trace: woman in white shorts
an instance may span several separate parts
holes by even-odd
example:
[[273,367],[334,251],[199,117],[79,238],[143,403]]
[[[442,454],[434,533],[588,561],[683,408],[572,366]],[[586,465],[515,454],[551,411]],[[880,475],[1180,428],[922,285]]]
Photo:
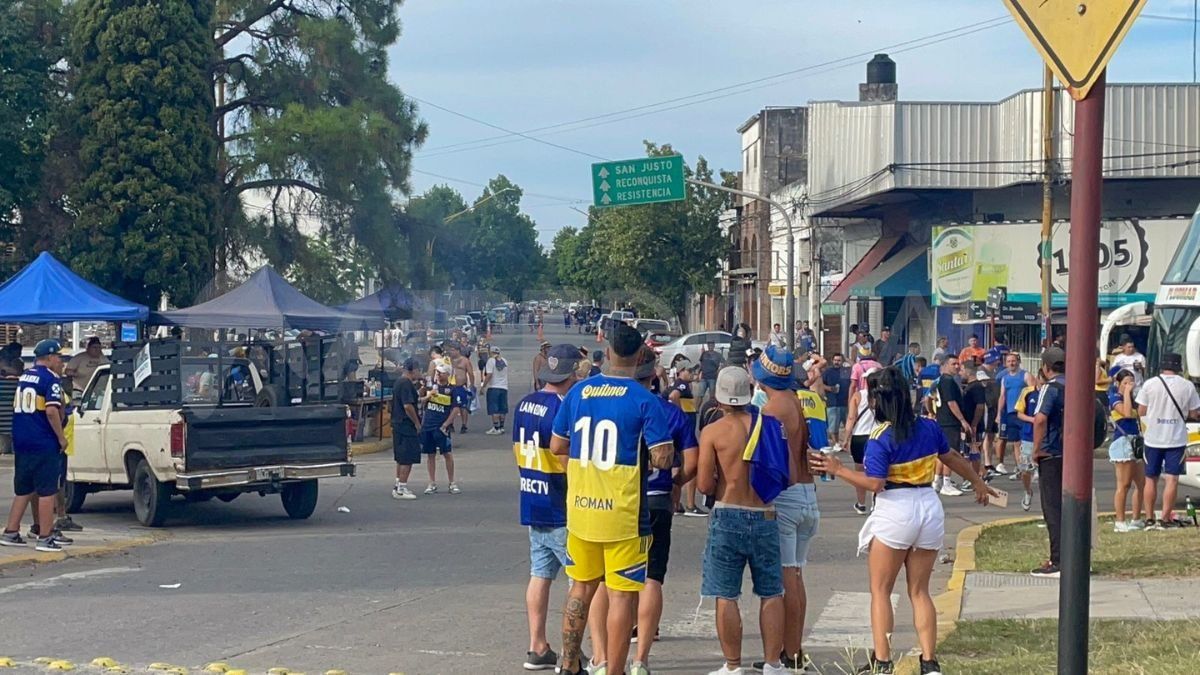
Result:
[[916,418],[909,400],[907,381],[896,367],[888,367],[868,378],[871,406],[878,424],[866,443],[863,473],[844,466],[834,457],[810,452],[810,464],[814,472],[824,472],[876,494],[875,508],[859,533],[859,553],[867,552],[871,599],[871,620],[874,648],[864,673],[893,673],[889,636],[894,624],[891,594],[901,567],[905,567],[914,621],[921,649],[921,674],[941,673],[935,657],[936,633],[936,612],[929,591],[929,580],[944,537],[944,515],[940,499],[931,487],[939,459],[959,475],[972,480],[977,502],[986,503],[990,490],[963,456],[950,451],[944,435],[934,420]]
[[[1134,400],[1136,377],[1134,371],[1115,368],[1118,372],[1113,377],[1113,386],[1109,394],[1109,406],[1114,427],[1113,438],[1109,446],[1109,458],[1116,472],[1116,488],[1114,496],[1115,517],[1114,531],[1120,533],[1142,530],[1143,490],[1145,481],[1144,462],[1134,453],[1134,443],[1141,443],[1141,432],[1137,406]],[[1128,494],[1131,486],[1133,490],[1133,520],[1126,520],[1126,507]]]

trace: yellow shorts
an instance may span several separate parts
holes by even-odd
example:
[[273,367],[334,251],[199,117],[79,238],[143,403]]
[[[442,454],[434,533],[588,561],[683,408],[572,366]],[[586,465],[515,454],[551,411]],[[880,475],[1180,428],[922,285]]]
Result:
[[644,586],[646,579],[648,556],[651,540],[651,536],[642,536],[614,542],[591,542],[580,539],[568,532],[566,572],[571,579],[584,582],[597,580],[603,577],[606,586],[612,590],[635,592],[640,591]]

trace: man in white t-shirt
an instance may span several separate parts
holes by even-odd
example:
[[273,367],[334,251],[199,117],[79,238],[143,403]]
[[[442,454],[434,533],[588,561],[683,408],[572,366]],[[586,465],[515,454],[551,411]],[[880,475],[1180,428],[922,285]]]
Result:
[[492,421],[492,428],[485,433],[489,435],[500,435],[505,433],[505,420],[508,410],[508,364],[502,356],[499,348],[493,346],[485,366],[483,384],[486,389],[486,397],[487,411]]
[[1112,365],[1133,372],[1135,379],[1135,387],[1140,387],[1144,381],[1146,361],[1144,356],[1137,350],[1133,340],[1126,336],[1122,344],[1121,351],[1112,357]]
[[[1163,355],[1160,375],[1146,380],[1136,396],[1139,414],[1145,425],[1144,439],[1145,447],[1145,472],[1146,480],[1144,492],[1145,506],[1148,517],[1147,529],[1159,529],[1179,526],[1180,522],[1173,517],[1173,508],[1176,497],[1179,476],[1184,472],[1184,455],[1188,440],[1187,421],[1200,418],[1200,398],[1193,383],[1177,374],[1183,368],[1180,354],[1168,353]],[[1161,518],[1155,523],[1153,519],[1160,475],[1165,475]]]

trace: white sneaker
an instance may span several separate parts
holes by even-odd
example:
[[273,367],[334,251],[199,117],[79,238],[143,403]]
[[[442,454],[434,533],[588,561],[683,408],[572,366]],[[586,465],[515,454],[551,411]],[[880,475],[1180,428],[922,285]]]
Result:
[[436,483],[430,483],[424,491],[424,494],[428,495],[432,495],[438,493],[438,488]]
[[994,467],[995,471],[1002,474],[1008,474],[1009,472],[1007,468],[1003,462],[1001,462]]
[[398,500],[413,500],[418,499],[416,495],[410,491],[407,485],[396,485],[392,492],[392,498]]
[[1031,507],[1032,499],[1032,492],[1026,491],[1022,498],[1021,505],[1024,511],[1029,511]]
[[1122,521],[1116,521],[1113,528],[1115,533],[1127,533],[1132,531],[1130,527],[1128,522]]
[[717,670],[712,671],[707,675],[744,675],[744,671],[741,667],[734,669],[729,669],[727,664],[723,664],[721,668]]
[[974,491],[973,481],[969,479],[965,479],[961,481],[959,486],[960,490],[965,491]]
[[1008,480],[1013,481],[1014,481],[1018,480],[1020,476],[1019,472],[1013,472],[1015,473],[1008,474]]
[[939,492],[944,496],[960,496],[964,494],[963,491],[954,486],[951,481],[946,481]]
[[765,663],[761,671],[765,675],[787,675],[792,672],[786,668],[781,664],[777,666],[767,663]]
[[461,493],[461,490],[457,483],[449,483],[449,494],[456,495]]
[[502,433],[503,432],[499,429],[494,427],[485,432],[486,435],[498,435]]

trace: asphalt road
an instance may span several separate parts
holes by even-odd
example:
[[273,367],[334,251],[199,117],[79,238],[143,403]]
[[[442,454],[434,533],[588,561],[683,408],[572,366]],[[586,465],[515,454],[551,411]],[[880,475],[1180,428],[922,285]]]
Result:
[[[527,643],[523,598],[528,572],[527,536],[517,519],[516,473],[508,440],[482,434],[488,424],[479,414],[470,433],[454,437],[462,495],[441,494],[401,503],[389,498],[394,466],[386,453],[361,458],[358,477],[324,482],[317,511],[309,521],[286,520],[277,497],[243,496],[232,503],[187,504],[169,524],[166,541],[114,556],[0,570],[0,654],[26,663],[45,655],[84,664],[103,655],[141,670],[156,662],[195,668],[220,660],[255,673],[279,666],[308,673],[337,669],[353,673],[519,673]],[[854,555],[861,518],[852,512],[853,490],[839,483],[819,484],[823,517],[805,574],[809,598],[807,647],[825,672],[843,672],[847,649],[858,648],[854,660],[863,662],[870,635],[865,562]],[[698,597],[706,518],[678,518],[676,522],[661,640],[654,648],[651,665],[656,672],[705,673],[722,662],[713,624],[713,604]],[[108,528],[135,526],[128,492],[91,495],[77,522]],[[513,365],[511,405],[526,392],[536,335],[509,332],[494,337]],[[1022,515],[1016,497],[1006,512],[979,507],[965,497],[946,500],[948,545],[962,527],[998,517]],[[742,610],[745,621],[744,662],[758,658],[757,609],[747,579]],[[900,597],[894,641],[897,651],[907,652],[915,643],[907,600]],[[560,578],[552,597],[549,634],[556,649],[565,580]],[[1105,461],[1096,463],[1102,510],[1110,501],[1112,477]],[[546,338],[594,347],[591,337],[568,333],[553,325]],[[949,576],[950,564],[940,564],[934,582],[939,591]],[[424,470],[416,469],[412,484],[418,491],[425,486]]]

